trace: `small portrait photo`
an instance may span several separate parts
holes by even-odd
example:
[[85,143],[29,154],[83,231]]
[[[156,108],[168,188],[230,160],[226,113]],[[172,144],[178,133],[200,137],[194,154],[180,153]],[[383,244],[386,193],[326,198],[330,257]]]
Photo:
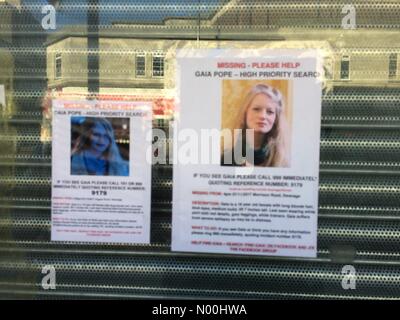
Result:
[[221,166],[283,167],[290,167],[291,155],[292,100],[291,92],[292,88],[292,80],[222,80],[221,149]]
[[129,159],[130,137],[130,118],[124,118],[86,117],[78,116],[73,116],[71,119],[71,175],[117,176],[129,176]]

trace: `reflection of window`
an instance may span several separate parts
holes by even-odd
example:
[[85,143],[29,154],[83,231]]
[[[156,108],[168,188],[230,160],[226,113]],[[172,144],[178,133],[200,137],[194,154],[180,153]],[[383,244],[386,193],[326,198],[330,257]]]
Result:
[[61,53],[57,53],[55,59],[55,77],[56,79],[60,79],[62,76],[62,64]]
[[343,56],[341,61],[340,78],[342,80],[346,80],[350,79],[350,60],[349,56],[345,55],[347,56]]
[[157,127],[160,128],[164,128],[165,124],[165,119],[157,119]]
[[145,76],[145,71],[146,67],[145,62],[145,56],[144,54],[143,54],[136,55],[135,65],[136,75],[137,76]]
[[397,54],[395,53],[391,53],[389,57],[389,79],[395,79],[397,75]]
[[152,67],[153,72],[153,76],[158,77],[163,77],[164,75],[164,57],[159,55],[155,56],[153,56],[153,69]]

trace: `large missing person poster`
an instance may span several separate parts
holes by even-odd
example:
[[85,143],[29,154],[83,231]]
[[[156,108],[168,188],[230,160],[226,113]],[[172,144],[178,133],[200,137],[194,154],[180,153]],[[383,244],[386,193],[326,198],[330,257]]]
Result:
[[86,101],[53,100],[52,182],[52,241],[69,241],[115,243],[150,243],[151,162],[146,160],[146,152],[151,146],[148,137],[151,133],[152,108],[150,102]]
[[317,231],[319,156],[321,100],[321,71],[318,50],[279,49],[253,50],[201,50],[179,50],[177,54],[179,113],[176,118],[174,139],[173,214],[172,249],[178,251],[284,256],[316,257]]

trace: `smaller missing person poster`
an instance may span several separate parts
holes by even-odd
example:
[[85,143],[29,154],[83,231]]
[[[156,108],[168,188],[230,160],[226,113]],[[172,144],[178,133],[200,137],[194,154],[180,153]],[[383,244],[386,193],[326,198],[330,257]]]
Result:
[[52,241],[92,242],[111,243],[150,243],[151,162],[146,160],[146,152],[151,146],[151,135],[152,107],[150,102],[102,101],[91,100],[85,101],[53,100],[52,179]]
[[317,228],[321,97],[323,73],[319,50],[310,49],[253,49],[249,50],[229,49],[182,49],[177,52],[178,113],[176,117],[174,136],[173,214],[172,251],[282,256],[315,257],[317,252]]

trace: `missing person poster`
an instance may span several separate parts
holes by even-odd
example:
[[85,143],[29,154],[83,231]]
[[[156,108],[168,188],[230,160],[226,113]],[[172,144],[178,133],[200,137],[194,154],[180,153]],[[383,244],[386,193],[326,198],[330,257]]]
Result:
[[151,162],[146,160],[146,150],[151,147],[151,141],[145,138],[151,133],[152,110],[150,102],[101,101],[85,101],[53,100],[52,180],[52,241],[96,242],[109,243],[150,243]]
[[174,140],[173,213],[172,249],[176,251],[307,257],[316,257],[318,198],[319,155],[322,73],[318,50],[278,49],[246,50],[201,50],[178,50],[177,55],[178,107],[179,113],[176,118]]

